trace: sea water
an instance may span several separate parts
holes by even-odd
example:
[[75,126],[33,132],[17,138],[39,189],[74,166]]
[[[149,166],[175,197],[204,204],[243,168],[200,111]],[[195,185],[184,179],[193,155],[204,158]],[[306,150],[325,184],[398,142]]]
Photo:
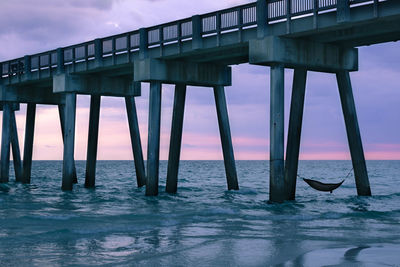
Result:
[[[62,163],[57,161],[34,161],[32,171],[32,183],[27,185],[11,182],[0,186],[0,266],[248,266],[400,266],[400,161],[367,161],[373,197],[357,197],[353,175],[349,177],[344,184],[332,194],[315,191],[299,179],[297,183],[297,201],[281,204],[268,203],[269,179],[269,164],[265,161],[237,161],[237,168],[240,186],[240,191],[227,191],[223,161],[182,161],[180,166],[178,192],[174,195],[165,193],[166,162],[161,162],[159,197],[144,197],[144,188],[137,189],[133,161],[99,161],[97,165],[96,189],[84,189],[85,162],[77,161],[78,183],[72,192],[60,191]],[[340,182],[351,169],[350,161],[301,161],[299,168],[299,175],[331,183]]]

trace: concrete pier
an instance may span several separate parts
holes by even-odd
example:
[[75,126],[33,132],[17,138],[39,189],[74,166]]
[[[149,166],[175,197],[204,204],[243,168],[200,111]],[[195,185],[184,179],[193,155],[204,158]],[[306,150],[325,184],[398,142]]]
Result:
[[370,196],[371,192],[367,170],[366,165],[362,143],[358,122],[350,78],[349,72],[345,71],[341,71],[337,73],[337,78],[339,90],[343,113],[345,121],[348,140],[349,145],[350,149],[356,184],[358,196]]
[[180,84],[175,86],[175,90],[173,112],[171,131],[168,164],[167,178],[166,187],[166,192],[171,193],[177,193],[178,176],[181,147],[182,137],[184,114],[186,94],[186,85]]
[[[28,103],[23,166],[23,182],[30,182],[35,110],[35,104],[59,105],[64,143],[64,156],[62,189],[71,190],[76,178],[74,159],[74,143],[76,95],[93,95],[88,145],[86,187],[95,186],[95,172],[98,136],[98,120],[101,96],[125,97],[138,187],[146,185],[146,195],[158,194],[161,102],[161,84],[171,84],[176,86],[166,190],[172,193],[177,191],[186,87],[193,86],[214,88],[215,99],[226,173],[228,189],[238,189],[237,177],[224,89],[232,84],[232,72],[229,66],[245,63],[271,67],[270,170],[270,201],[277,202],[295,199],[295,194],[304,101],[304,94],[307,71],[331,73],[337,77],[355,175],[358,194],[366,196],[371,194],[350,80],[349,72],[358,71],[358,51],[355,47],[400,40],[400,1],[359,0],[355,1],[314,1],[256,0],[258,1],[201,15],[196,15],[172,22],[93,40],[71,46],[0,62],[0,104],[4,104],[0,177],[0,182],[7,182],[9,178],[10,141],[13,146],[18,171],[18,140],[13,128],[10,104]],[[141,82],[150,83],[150,95],[147,176],[145,170],[134,97],[141,96]],[[284,163],[284,69],[295,69],[286,158]]]
[[306,83],[307,74],[307,70],[298,68],[294,70],[294,75],[293,82],[291,103],[289,124],[287,145],[285,167],[286,200],[295,200],[296,185],[298,170],[298,166],[299,156],[302,125],[304,106]]
[[134,160],[135,168],[136,172],[137,184],[138,187],[143,187],[146,183],[146,177],[145,168],[142,149],[140,134],[136,108],[135,100],[133,96],[126,96],[125,99],[126,108],[127,114],[130,133],[131,143]]
[[66,100],[65,107],[64,141],[63,164],[62,186],[62,190],[66,191],[70,191],[73,187],[74,177],[74,156],[75,134],[75,130],[76,108],[76,93],[67,93],[65,96]]
[[34,133],[36,114],[36,104],[34,103],[28,103],[27,106],[26,116],[25,133],[24,145],[23,164],[23,178],[22,182],[25,183],[29,184],[31,180],[31,175],[32,161],[33,151]]
[[271,70],[270,103],[270,201],[275,202],[283,202],[285,199],[284,167],[284,66],[281,64],[271,65]]
[[161,82],[151,82],[150,85],[149,110],[148,133],[147,165],[146,196],[153,196],[158,195],[159,167],[160,136],[161,110]]
[[91,95],[90,111],[89,120],[88,144],[87,149],[86,172],[85,177],[85,188],[95,188],[96,164],[97,157],[98,135],[100,109],[101,95]]
[[227,107],[225,95],[225,90],[223,86],[215,86],[214,89],[214,94],[219,127],[224,159],[225,168],[228,187],[228,190],[239,190],[238,180],[237,175],[235,162],[232,143]]

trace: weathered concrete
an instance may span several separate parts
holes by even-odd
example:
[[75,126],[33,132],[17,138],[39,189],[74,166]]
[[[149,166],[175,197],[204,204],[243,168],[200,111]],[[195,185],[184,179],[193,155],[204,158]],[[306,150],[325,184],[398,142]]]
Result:
[[76,106],[76,93],[68,93],[64,96],[66,97],[65,112],[65,121],[64,128],[65,126],[64,139],[63,166],[62,189],[66,191],[72,190],[73,186],[74,178],[74,152],[75,130]]
[[0,183],[5,183],[9,182],[9,175],[10,153],[10,148],[11,118],[11,104],[8,102],[4,102],[3,105],[3,114],[2,131],[1,154],[1,158]]
[[138,187],[143,187],[146,183],[146,176],[144,163],[143,156],[141,140],[140,136],[139,125],[137,115],[135,100],[133,96],[129,97],[125,97],[125,100],[128,120],[130,133],[131,143],[135,166],[137,182]]
[[220,134],[223,152],[226,175],[228,187],[228,190],[239,190],[236,168],[233,150],[231,134],[230,130],[229,119],[225,95],[224,88],[223,86],[215,86],[214,89],[214,93]]
[[[58,105],[59,116],[60,120],[61,133],[63,142],[63,144],[65,144],[64,140],[65,132],[65,105]],[[75,160],[73,163],[73,183],[78,183],[76,171]]]
[[25,85],[26,86],[0,86],[1,93],[0,96],[0,101],[8,101],[20,103],[29,103],[46,104],[57,105],[65,103],[63,95],[58,95],[53,93],[51,86],[47,87],[41,87]]
[[149,112],[148,133],[147,165],[146,196],[153,196],[158,195],[159,166],[160,137],[161,110],[161,83],[157,82],[150,82]]
[[274,36],[270,36],[260,40],[250,40],[249,45],[249,63],[251,64],[271,66],[278,64],[282,64],[287,68],[306,68],[314,71],[331,72],[333,73],[339,70],[358,71],[358,50],[353,48],[343,48],[338,46],[300,40],[288,39]]
[[92,95],[91,98],[90,110],[89,123],[88,142],[87,151],[86,170],[85,177],[85,188],[95,188],[96,165],[97,155],[98,137],[99,119],[100,111],[101,95]]
[[33,152],[34,132],[36,113],[36,104],[34,103],[28,103],[27,108],[26,118],[25,131],[24,147],[23,162],[23,178],[22,183],[30,183],[31,179],[32,158]]
[[367,170],[366,165],[362,143],[358,122],[350,78],[349,72],[345,71],[341,71],[337,73],[337,78],[341,102],[346,126],[348,141],[349,144],[356,183],[357,191],[359,196],[370,196],[371,192]]
[[182,134],[183,126],[184,113],[186,94],[186,85],[182,84],[177,84],[175,90],[173,112],[171,131],[169,152],[168,165],[167,177],[166,188],[166,192],[171,193],[176,193],[177,191],[178,178],[180,155],[181,151]]
[[138,82],[150,82],[155,81],[172,84],[183,84],[197,86],[205,86],[209,87],[216,86],[231,86],[231,68],[222,65],[199,63],[172,61],[167,61],[155,59],[146,59],[144,60],[139,60],[134,62],[134,80]]
[[278,64],[271,67],[270,101],[270,190],[270,201],[275,202],[283,202],[285,198],[284,169],[284,66]]
[[15,177],[17,182],[21,182],[22,178],[22,165],[20,151],[18,136],[15,114],[15,111],[11,111],[10,125],[11,127],[11,145],[13,157],[13,162],[15,174]]
[[140,83],[135,83],[130,76],[122,76],[110,77],[102,75],[72,75],[63,73],[65,74],[58,74],[53,77],[53,92],[56,93],[68,93],[66,92],[81,94],[89,94],[91,95],[96,94],[106,96],[140,96],[141,92],[141,88]]
[[307,73],[307,69],[295,69],[294,74],[291,105],[290,114],[288,136],[286,152],[285,171],[286,200],[294,200],[295,198],[299,156],[302,125],[304,106],[306,83]]

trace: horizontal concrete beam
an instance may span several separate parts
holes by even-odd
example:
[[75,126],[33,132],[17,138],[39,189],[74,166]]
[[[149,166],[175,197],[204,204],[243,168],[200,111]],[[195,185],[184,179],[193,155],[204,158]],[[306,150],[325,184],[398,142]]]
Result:
[[0,101],[5,101],[21,103],[26,103],[47,104],[54,105],[65,104],[63,95],[58,95],[54,94],[51,87],[45,87],[23,86],[0,86],[1,93],[0,96]]
[[128,76],[108,77],[103,76],[99,75],[77,75],[62,74],[53,76],[53,93],[59,93],[74,92],[80,94],[100,95],[107,96],[141,96],[141,84],[137,82],[134,82],[132,78]]
[[276,64],[283,64],[287,68],[306,68],[309,70],[325,72],[336,72],[340,70],[353,71],[358,71],[358,50],[353,48],[343,48],[338,46],[313,42],[270,36],[260,40],[250,40],[249,47],[249,60],[250,64],[270,66]]
[[143,60],[134,61],[134,80],[138,82],[147,82],[156,81],[169,84],[183,84],[197,86],[213,87],[214,86],[231,86],[231,68],[227,66],[203,63],[184,62],[176,61],[167,61],[156,59],[145,59]]
[[[20,104],[18,103],[11,103],[11,110],[14,111],[19,111],[20,109]],[[3,111],[3,106],[4,102],[0,102],[0,111]]]

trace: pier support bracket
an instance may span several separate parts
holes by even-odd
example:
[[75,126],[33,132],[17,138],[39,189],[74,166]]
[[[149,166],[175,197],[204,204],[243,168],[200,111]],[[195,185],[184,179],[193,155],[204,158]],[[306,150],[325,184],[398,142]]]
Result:
[[53,93],[70,93],[83,94],[109,96],[141,96],[141,84],[134,82],[132,77],[128,76],[115,76],[93,75],[72,75],[63,73],[53,76]]
[[239,188],[238,184],[228,117],[224,90],[224,86],[230,86],[232,82],[231,77],[231,68],[223,65],[217,65],[213,64],[175,61],[170,61],[155,59],[143,59],[134,62],[134,78],[135,82],[150,82],[150,98],[148,152],[147,171],[146,195],[156,195],[158,192],[158,173],[160,126],[161,83],[172,84],[176,84],[175,93],[174,106],[169,155],[167,179],[166,191],[170,193],[175,193],[177,189],[179,163],[181,147],[183,122],[186,91],[187,85],[206,87],[213,87],[214,91],[224,157],[228,186],[229,190],[235,190]]
[[250,40],[249,45],[249,60],[250,64],[269,66],[279,64],[283,64],[285,68],[305,68],[312,71],[316,71],[334,73],[341,70],[354,71],[358,71],[358,50],[354,48],[343,48],[335,45],[299,40],[289,39],[280,37],[270,36],[260,40]]
[[175,61],[168,61],[156,59],[146,59],[144,60],[139,60],[134,62],[134,80],[137,82],[152,82],[156,81],[169,84],[182,84],[196,86],[212,87],[217,86],[231,86],[231,68],[227,66],[203,63],[199,63]]

